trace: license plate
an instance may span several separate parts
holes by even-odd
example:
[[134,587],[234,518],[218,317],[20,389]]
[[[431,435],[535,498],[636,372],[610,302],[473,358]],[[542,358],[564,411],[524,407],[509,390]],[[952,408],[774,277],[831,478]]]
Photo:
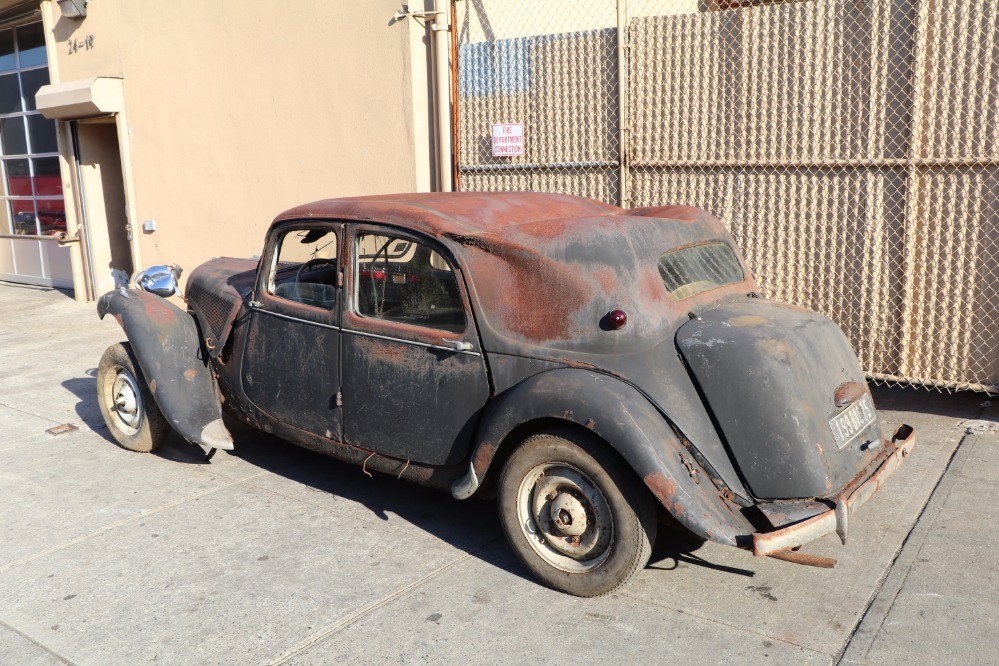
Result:
[[831,429],[839,449],[843,448],[876,421],[877,416],[870,396],[865,394],[859,399],[829,421]]
[[392,282],[398,284],[404,284],[406,280],[405,275],[401,274],[392,274]]

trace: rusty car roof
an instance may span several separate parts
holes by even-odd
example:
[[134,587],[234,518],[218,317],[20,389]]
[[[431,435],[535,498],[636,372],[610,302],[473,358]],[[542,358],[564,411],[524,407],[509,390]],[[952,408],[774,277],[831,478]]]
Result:
[[395,223],[438,236],[445,234],[462,234],[472,232],[498,232],[507,227],[518,226],[551,219],[571,220],[595,216],[624,214],[625,210],[609,204],[570,195],[529,192],[450,192],[446,193],[416,193],[381,195],[319,200],[290,209],[278,216],[277,220],[300,219],[314,217],[376,220],[380,222]]
[[[659,256],[668,249],[711,240],[725,241],[741,254],[719,220],[702,210],[685,206],[627,209],[571,195],[524,192],[387,194],[383,195],[323,200],[292,208],[278,216],[275,222],[316,218],[368,221],[414,230],[437,238],[466,266],[465,277],[484,347],[491,352],[548,356],[556,349],[560,358],[631,352],[671,339],[677,325],[685,319],[690,303],[680,304],[667,292],[658,271]],[[629,326],[611,335],[600,326],[600,316],[620,307],[629,313]],[[746,281],[718,290],[721,295],[757,288],[743,259]]]

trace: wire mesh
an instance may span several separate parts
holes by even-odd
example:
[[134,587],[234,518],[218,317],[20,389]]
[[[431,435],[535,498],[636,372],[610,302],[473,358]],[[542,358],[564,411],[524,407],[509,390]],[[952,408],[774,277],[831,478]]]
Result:
[[[531,190],[576,194],[628,207],[688,203],[722,217],[743,249],[765,294],[824,312],[844,327],[871,378],[948,389],[999,391],[999,5],[971,0],[461,0],[458,4],[458,188],[465,190]],[[490,136],[493,123],[524,123],[524,156],[492,157]]]

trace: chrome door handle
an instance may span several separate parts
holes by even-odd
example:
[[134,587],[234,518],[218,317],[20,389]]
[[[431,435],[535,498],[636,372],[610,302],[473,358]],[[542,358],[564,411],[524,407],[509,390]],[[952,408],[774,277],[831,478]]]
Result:
[[463,341],[458,341],[445,339],[441,339],[445,346],[456,351],[470,351],[472,347],[471,343]]

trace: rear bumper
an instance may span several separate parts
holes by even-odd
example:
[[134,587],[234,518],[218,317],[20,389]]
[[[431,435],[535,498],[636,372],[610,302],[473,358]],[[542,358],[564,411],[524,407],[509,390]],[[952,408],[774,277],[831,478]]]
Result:
[[915,433],[911,427],[903,425],[896,432],[891,441],[885,443],[887,450],[894,449],[875,472],[864,482],[847,495],[840,498],[835,509],[830,510],[788,527],[771,532],[753,534],[753,550],[755,556],[766,556],[797,547],[830,533],[837,532],[845,544],[849,516],[870,499],[901,464],[915,446]]

